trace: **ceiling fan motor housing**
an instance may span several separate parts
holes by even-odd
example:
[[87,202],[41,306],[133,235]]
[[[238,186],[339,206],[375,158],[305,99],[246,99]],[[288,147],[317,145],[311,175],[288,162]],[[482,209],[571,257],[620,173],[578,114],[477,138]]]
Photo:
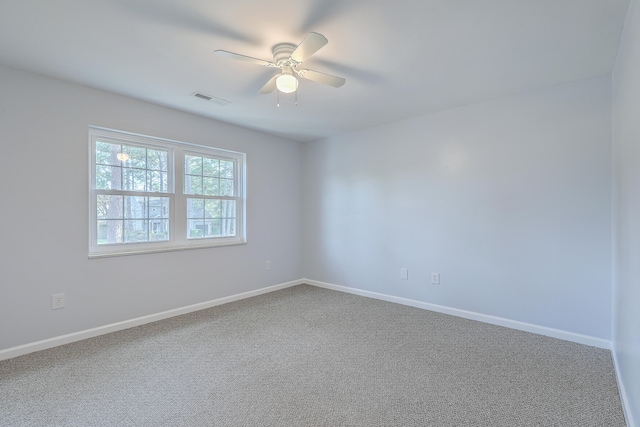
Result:
[[280,67],[284,65],[285,66],[290,66],[294,67],[298,64],[290,58],[292,53],[293,53],[297,46],[289,43],[281,43],[274,46],[272,50],[275,64]]

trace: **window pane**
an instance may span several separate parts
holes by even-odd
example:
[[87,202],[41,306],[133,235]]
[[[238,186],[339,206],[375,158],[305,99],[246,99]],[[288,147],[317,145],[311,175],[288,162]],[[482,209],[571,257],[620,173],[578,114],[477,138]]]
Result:
[[219,163],[218,159],[206,158],[207,157],[203,158],[203,175],[206,176],[215,177],[219,176]]
[[185,175],[184,180],[184,193],[187,194],[193,194],[193,191],[192,186],[193,188],[192,179],[193,177],[190,175]]
[[144,219],[148,218],[147,203],[147,198],[140,196],[124,196],[124,218],[129,219]]
[[225,178],[231,178],[231,180],[234,176],[234,163],[231,161],[227,161],[221,160],[220,163],[220,177]]
[[109,189],[120,190],[122,178],[121,173],[121,168],[116,166],[97,165],[96,168],[96,189]]
[[124,220],[124,242],[126,243],[143,242],[148,241],[148,220]]
[[148,202],[149,216],[150,219],[163,218],[169,218],[169,197],[150,197]]
[[203,185],[203,193],[201,194],[210,195],[218,195],[219,193],[219,179],[217,178],[210,178],[206,177],[202,179]]
[[149,239],[152,241],[162,241],[169,240],[169,219],[151,219],[150,222],[150,230]]
[[124,145],[123,148],[123,152],[129,155],[128,163],[127,166],[134,168],[147,169],[147,163],[146,158],[147,152],[146,148],[132,146],[128,146]]
[[236,235],[236,220],[234,219],[222,219],[221,222],[221,236],[224,237],[231,237]]
[[234,195],[233,180],[227,179],[220,179],[220,195],[223,196],[232,196]]
[[167,171],[168,152],[163,150],[147,149],[147,168],[149,169],[161,171]]
[[195,218],[204,219],[204,199],[198,199],[188,198],[187,201],[187,218]]
[[168,190],[167,173],[159,171],[147,171],[148,182],[147,185],[147,190],[153,192],[162,192],[166,193]]
[[185,194],[202,194],[202,177],[198,176],[186,175],[185,178]]
[[208,218],[220,218],[221,214],[221,201],[219,200],[214,200],[208,199],[206,200],[205,201],[205,217]]
[[202,157],[196,156],[185,155],[185,174],[198,175],[202,175]]
[[220,237],[221,235],[221,220],[219,219],[209,220],[209,229],[207,234],[206,237]]
[[144,170],[128,168],[123,168],[123,189],[133,191],[146,191],[146,171]]
[[221,212],[220,217],[225,218],[235,218],[236,216],[236,201],[232,200],[223,200],[225,201],[221,201]]
[[122,226],[122,220],[97,220],[97,241],[98,245],[107,244],[115,244],[122,243],[122,237],[123,233]]
[[205,233],[206,226],[203,220],[190,219],[188,222],[188,229],[189,227],[188,238],[191,239],[198,238],[202,238]]
[[121,152],[121,148],[120,144],[114,144],[98,141],[96,143],[96,164],[111,165],[121,165],[121,161],[117,158],[117,154]]
[[123,196],[113,195],[97,195],[96,213],[98,219],[119,219],[123,218]]

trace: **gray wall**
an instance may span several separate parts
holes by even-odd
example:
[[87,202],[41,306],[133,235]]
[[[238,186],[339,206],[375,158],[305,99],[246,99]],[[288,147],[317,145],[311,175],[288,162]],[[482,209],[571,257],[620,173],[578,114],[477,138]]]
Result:
[[613,332],[614,350],[621,381],[627,397],[629,414],[636,423],[640,423],[640,121],[640,5],[637,0],[633,0],[630,4],[613,77],[614,96],[613,111],[614,173],[615,184],[614,213],[614,292]]
[[[0,67],[0,140],[4,162],[0,170],[0,223],[3,227],[0,262],[0,350],[16,346],[256,289],[301,278],[301,144],[105,92],[7,68]],[[88,260],[88,127],[93,125],[239,151],[247,152],[247,245]],[[66,309],[51,311],[51,293],[66,292]],[[265,271],[265,260],[272,260],[272,271]]]
[[[304,275],[311,279],[476,312],[609,340],[611,336],[611,171],[611,94],[608,75],[397,122],[304,145],[303,221]],[[430,272],[441,273],[441,285],[430,285]],[[399,280],[401,267],[409,268],[409,280]]]

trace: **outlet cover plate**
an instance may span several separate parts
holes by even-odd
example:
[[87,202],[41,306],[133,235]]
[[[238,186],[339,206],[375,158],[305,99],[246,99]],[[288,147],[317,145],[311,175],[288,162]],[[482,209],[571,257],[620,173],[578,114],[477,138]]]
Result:
[[52,298],[51,305],[52,310],[64,308],[65,306],[65,295],[64,293],[60,293],[58,294],[52,294]]
[[432,284],[439,285],[440,283],[440,273],[431,273],[431,282]]

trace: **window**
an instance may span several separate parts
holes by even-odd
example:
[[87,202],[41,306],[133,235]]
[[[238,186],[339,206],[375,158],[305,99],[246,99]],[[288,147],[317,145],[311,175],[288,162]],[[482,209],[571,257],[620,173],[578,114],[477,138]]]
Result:
[[226,237],[235,235],[236,211],[236,203],[234,199],[235,191],[234,165],[232,161],[189,154],[185,156],[184,194],[199,197],[187,197],[187,220],[189,232],[188,238]]
[[245,154],[99,128],[90,128],[90,198],[90,257],[95,257],[227,245],[244,243],[244,172]]

